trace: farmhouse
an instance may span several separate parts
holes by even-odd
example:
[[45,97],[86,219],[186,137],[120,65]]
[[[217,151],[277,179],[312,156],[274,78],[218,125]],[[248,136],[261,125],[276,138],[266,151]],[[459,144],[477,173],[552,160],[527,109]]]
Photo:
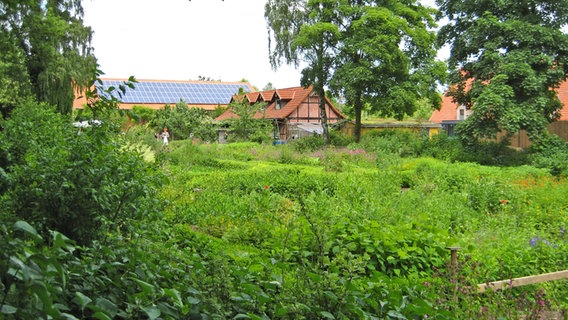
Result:
[[[142,106],[154,109],[160,109],[167,105],[174,105],[182,100],[190,107],[199,108],[206,110],[211,111],[218,107],[227,107],[227,106],[234,94],[238,93],[240,89],[245,92],[251,92],[255,89],[247,82],[194,81],[156,80],[137,80],[134,89],[126,88],[126,93],[119,98],[122,102],[118,105],[120,109],[130,109],[134,106]],[[117,87],[127,79],[102,79],[102,89],[107,89],[111,87],[119,88]],[[82,108],[86,105],[86,100],[82,93],[77,93],[73,108]]]
[[[275,139],[285,141],[316,133],[321,133],[323,130],[321,124],[319,105],[320,99],[311,86],[306,88],[302,87],[295,87],[257,92],[250,92],[240,95],[233,96],[231,101],[247,103],[251,105],[263,102],[267,104],[263,111],[255,114],[255,118],[263,118],[272,120],[275,127]],[[334,123],[346,117],[325,97],[325,107],[328,123]],[[230,108],[224,113],[215,119],[220,121],[238,117]]]
[[[444,95],[442,99],[442,104],[440,110],[435,110],[429,120],[434,123],[439,123],[448,134],[454,134],[454,129],[457,123],[466,119],[470,115],[472,111],[465,108],[465,106],[459,105],[452,101],[452,97]],[[568,140],[568,81],[564,81],[557,90],[558,96],[564,107],[560,111],[560,115],[559,120],[548,125],[549,132],[553,133],[566,140]],[[511,145],[517,147],[525,148],[529,146],[529,141],[525,131],[521,131],[513,136],[511,140]]]

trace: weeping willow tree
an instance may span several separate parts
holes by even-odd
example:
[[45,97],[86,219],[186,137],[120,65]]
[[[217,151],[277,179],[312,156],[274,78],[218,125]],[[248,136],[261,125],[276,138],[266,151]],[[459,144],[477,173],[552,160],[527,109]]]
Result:
[[32,95],[39,101],[55,105],[61,113],[67,113],[71,111],[74,95],[74,88],[85,87],[94,74],[96,62],[91,45],[92,30],[82,24],[83,11],[80,0],[26,0],[18,1],[0,0],[0,49],[10,54],[0,55],[0,84],[10,84],[14,91],[0,93],[0,107],[4,113],[18,103],[18,99],[27,94]]

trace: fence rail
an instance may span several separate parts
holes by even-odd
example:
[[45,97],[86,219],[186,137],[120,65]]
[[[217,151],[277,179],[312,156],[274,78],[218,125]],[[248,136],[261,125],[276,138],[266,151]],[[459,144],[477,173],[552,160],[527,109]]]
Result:
[[538,283],[556,280],[559,280],[568,278],[568,270],[564,270],[555,272],[537,275],[523,277],[497,281],[480,284],[478,284],[478,293],[482,293],[490,289],[495,290],[493,291],[504,289],[521,286]]

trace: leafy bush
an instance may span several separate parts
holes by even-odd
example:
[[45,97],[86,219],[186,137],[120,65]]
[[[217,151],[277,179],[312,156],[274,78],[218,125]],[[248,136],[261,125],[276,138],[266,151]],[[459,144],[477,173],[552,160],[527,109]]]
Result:
[[553,135],[548,135],[533,143],[530,148],[530,162],[537,167],[549,169],[554,176],[564,176],[568,175],[568,143],[557,136]]
[[321,136],[317,135],[310,136],[304,137],[297,139],[291,140],[289,143],[296,151],[301,152],[313,152],[325,146],[325,142]]
[[140,124],[147,124],[154,116],[156,112],[156,110],[143,106],[138,106],[136,105],[132,107],[132,109],[126,114],[128,115],[130,119],[134,120],[135,123]]
[[460,161],[464,152],[464,149],[459,138],[454,136],[448,136],[445,131],[443,131],[431,137],[426,138],[422,147],[421,155],[426,156],[434,157],[435,158],[452,162],[455,161]]
[[360,145],[365,149],[371,152],[394,154],[403,157],[416,156],[420,154],[422,141],[420,134],[416,132],[403,130],[394,130],[387,129],[383,130],[378,130],[367,133],[361,137]]
[[109,228],[125,228],[128,220],[138,217],[143,211],[141,206],[153,193],[156,181],[154,172],[142,159],[141,154],[121,147],[120,137],[110,130],[112,124],[103,121],[102,125],[81,129],[74,128],[68,120],[47,106],[30,102],[13,110],[10,118],[2,122],[4,129],[0,134],[1,146],[7,153],[10,160],[6,169],[8,184],[6,192],[2,200],[5,210],[34,225],[44,235],[50,230],[57,230],[81,244],[86,244],[101,237]]
[[[265,143],[272,140],[274,127],[271,121],[264,118],[264,115],[266,104],[265,102],[258,102],[251,105],[246,98],[241,101],[233,101],[229,106],[231,112],[236,116],[225,120],[225,124],[229,129],[228,141],[233,142],[253,141],[259,143]],[[240,88],[239,94],[244,94]]]
[[157,132],[161,132],[166,126],[173,140],[178,139],[199,139],[203,141],[216,141],[217,136],[213,120],[205,110],[200,108],[189,108],[184,101],[180,101],[173,107],[166,105],[163,109],[157,110],[153,118],[150,120],[149,125]]
[[339,131],[333,130],[329,130],[331,146],[332,145],[338,147],[345,147],[353,143],[354,142],[354,138]]

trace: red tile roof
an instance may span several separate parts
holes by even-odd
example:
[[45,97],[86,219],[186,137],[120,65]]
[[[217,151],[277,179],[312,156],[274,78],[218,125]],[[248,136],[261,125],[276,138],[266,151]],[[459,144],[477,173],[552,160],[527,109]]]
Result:
[[442,98],[442,102],[440,110],[435,110],[432,114],[429,120],[431,122],[440,123],[445,120],[457,120],[457,112],[458,104],[453,102],[453,97],[447,96],[445,93]]
[[[442,104],[440,110],[435,110],[431,116],[430,119],[431,122],[440,123],[444,120],[457,120],[457,112],[458,104],[453,102],[452,101],[452,97],[448,97],[445,93],[442,99]],[[559,101],[565,106],[560,110],[560,116],[559,120],[568,121],[568,81],[566,81],[561,83],[559,88],[557,89]]]
[[[285,119],[303,103],[313,91],[312,87],[293,87],[281,89],[258,92],[268,104],[265,108],[264,117],[270,119]],[[236,118],[237,116],[230,109],[215,119],[220,121],[222,120]],[[326,97],[326,104],[337,114],[342,118],[346,117],[337,109],[333,105]],[[284,106],[279,109],[276,108],[279,99],[286,102]],[[255,114],[255,118],[262,118],[263,114],[259,112]],[[233,100],[238,101],[243,98],[234,97]],[[252,103],[256,102],[256,100],[248,100]],[[272,99],[276,96],[278,99]]]

